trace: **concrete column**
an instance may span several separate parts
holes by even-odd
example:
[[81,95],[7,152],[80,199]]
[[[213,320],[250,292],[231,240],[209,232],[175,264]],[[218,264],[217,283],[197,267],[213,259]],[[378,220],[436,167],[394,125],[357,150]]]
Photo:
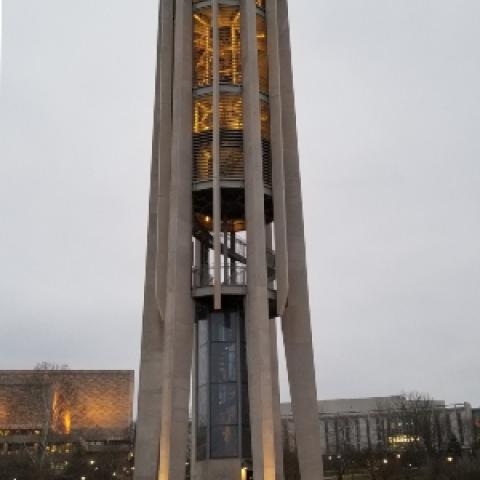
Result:
[[[173,49],[173,0],[162,0],[159,9],[158,51],[152,151],[152,160],[150,184],[149,216],[147,240],[146,270],[142,338],[137,428],[135,453],[136,463],[135,480],[155,480],[158,468],[158,455],[160,432],[162,360],[163,350],[166,263],[168,228],[168,202],[170,179],[171,147],[170,138],[171,128],[172,80],[171,64]],[[158,245],[164,246],[163,250],[159,250]]]
[[273,402],[274,436],[276,455],[276,463],[275,480],[284,480],[283,455],[282,426],[281,422],[280,401],[280,395],[278,371],[277,331],[276,319],[270,319],[271,350],[272,373],[273,393]]
[[292,409],[296,431],[296,440],[302,480],[318,480],[323,478],[323,471],[320,442],[320,424],[318,416],[317,394],[316,389],[307,279],[302,200],[298,152],[291,58],[287,0],[278,0],[278,17],[281,79],[282,115],[287,223],[289,289],[288,303],[282,324],[292,404]]
[[260,116],[260,105],[256,27],[256,7],[255,0],[243,0],[241,4],[241,31],[243,78],[244,139],[245,183],[247,237],[248,246],[247,261],[246,333],[247,343],[247,355],[250,402],[250,416],[252,439],[253,465],[255,480],[276,480],[277,454],[275,444],[273,409],[273,384],[271,355],[264,355],[271,350],[271,337],[268,307],[264,197]]
[[212,0],[212,32],[213,54],[212,62],[213,72],[212,100],[213,112],[213,183],[213,246],[214,268],[214,308],[220,311],[221,307],[221,223],[221,198],[220,175],[220,97],[219,74],[219,43],[218,20],[218,0]]
[[277,287],[277,315],[282,316],[286,307],[288,295],[288,262],[285,193],[285,185],[283,151],[282,108],[280,86],[280,67],[277,13],[277,0],[268,0],[266,5],[267,40],[268,54],[269,82],[269,94],[272,164],[272,182],[274,209],[275,254],[276,253],[275,263]]
[[192,0],[176,0],[175,21],[173,104],[172,147],[172,165],[171,176],[168,253],[165,322],[165,338],[160,443],[158,480],[180,480],[184,478],[189,406],[191,363],[192,358],[194,309],[191,296],[192,236],[192,203],[191,194],[192,172],[192,146],[191,142],[192,118]]

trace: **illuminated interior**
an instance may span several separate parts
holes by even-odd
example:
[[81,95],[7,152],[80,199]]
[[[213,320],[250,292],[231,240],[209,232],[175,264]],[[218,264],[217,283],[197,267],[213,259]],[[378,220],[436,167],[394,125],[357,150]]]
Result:
[[240,38],[240,12],[238,7],[232,7],[220,6],[219,10],[218,21],[219,53],[219,76],[221,84],[241,85],[242,78],[241,75],[241,61]]
[[194,88],[204,87],[212,84],[213,75],[212,64],[213,45],[212,42],[212,29],[211,8],[207,7],[195,12],[193,16],[193,59],[194,63],[193,74],[193,82]]
[[268,93],[268,67],[267,48],[267,44],[266,21],[264,15],[257,15],[257,39],[258,61],[259,78],[260,90],[263,93]]
[[[225,180],[244,180],[243,151],[243,115],[241,91],[237,93],[222,92],[220,96],[220,177]],[[219,65],[219,81],[221,86],[241,86],[242,78],[241,66],[240,11],[238,6],[228,6],[220,5],[218,13]],[[194,97],[193,115],[193,182],[210,182],[213,177],[213,107],[212,94]],[[213,51],[211,6],[207,5],[195,10],[193,16],[193,52],[194,62],[193,69],[194,89],[211,87],[213,80]],[[265,15],[257,14],[257,37],[260,92],[268,93],[268,71]],[[265,98],[261,103],[261,126],[264,169],[264,179],[266,186],[271,187],[271,164],[269,107]],[[264,8],[264,1],[258,1],[257,6]]]

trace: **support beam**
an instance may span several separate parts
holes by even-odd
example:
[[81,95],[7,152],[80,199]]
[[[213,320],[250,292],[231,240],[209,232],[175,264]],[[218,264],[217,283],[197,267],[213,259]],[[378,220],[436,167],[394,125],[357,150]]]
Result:
[[221,201],[220,178],[220,96],[219,73],[219,46],[218,15],[219,11],[218,0],[212,0],[212,30],[213,56],[212,60],[213,74],[213,96],[212,100],[213,107],[212,111],[213,121],[213,221],[213,244],[214,266],[214,309],[220,310],[222,305],[221,296]]
[[245,200],[248,250],[247,261],[247,288],[246,309],[247,355],[253,461],[255,480],[276,480],[277,451],[275,447],[273,409],[273,384],[271,355],[265,353],[271,350],[271,337],[268,307],[267,270],[264,201],[263,169],[261,136],[259,80],[256,16],[257,12],[255,0],[243,0],[241,4],[241,30],[243,81],[244,150],[245,172]]
[[277,16],[277,0],[269,0],[266,4],[267,36],[269,79],[269,93],[272,165],[272,177],[274,212],[275,253],[275,273],[277,284],[277,315],[282,317],[287,303],[289,285],[288,276],[288,262],[285,193],[285,184],[283,150],[282,105],[280,87],[280,64]]
[[289,286],[288,305],[282,320],[282,324],[295,430],[300,470],[302,480],[318,480],[323,478],[323,471],[320,440],[320,425],[318,411],[310,317],[303,216],[295,111],[288,16],[287,0],[278,0],[278,17],[280,48],[282,54],[280,58],[283,135],[284,141],[284,158],[286,198]]
[[[164,324],[167,246],[168,240],[168,220],[171,154],[171,140],[172,72],[170,67],[173,54],[173,0],[163,0],[160,5],[158,34],[156,87],[152,149],[152,160],[150,184],[149,217],[147,240],[146,277],[145,284],[139,395],[135,453],[136,463],[135,480],[153,480],[157,477],[161,410]],[[159,249],[159,244],[165,247]]]
[[172,160],[169,225],[169,242],[167,276],[167,290],[165,324],[165,338],[161,421],[159,480],[177,480],[184,479],[189,407],[191,363],[192,359],[194,307],[191,295],[192,237],[192,205],[191,194],[192,172],[191,166],[192,150],[191,142],[185,140],[191,138],[192,114],[192,0],[176,0],[175,21],[173,102],[172,151]]
[[275,448],[278,453],[276,457],[276,465],[275,480],[284,480],[283,451],[282,430],[280,404],[280,395],[278,369],[277,333],[276,319],[271,319],[270,322],[271,350],[273,385],[273,406],[274,428]]

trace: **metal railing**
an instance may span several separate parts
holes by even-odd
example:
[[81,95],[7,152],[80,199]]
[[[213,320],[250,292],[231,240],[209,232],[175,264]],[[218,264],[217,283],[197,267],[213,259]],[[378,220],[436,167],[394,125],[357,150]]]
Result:
[[[227,286],[245,286],[247,283],[247,270],[245,265],[222,265],[220,268],[221,284]],[[200,267],[194,267],[192,270],[192,286],[195,288],[214,286],[214,281],[215,267],[208,265]]]

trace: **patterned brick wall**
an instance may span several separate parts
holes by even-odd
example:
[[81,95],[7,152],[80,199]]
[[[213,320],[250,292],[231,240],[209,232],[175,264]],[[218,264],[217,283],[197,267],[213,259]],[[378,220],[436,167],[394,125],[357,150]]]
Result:
[[42,429],[47,427],[58,434],[79,433],[90,438],[105,437],[122,439],[127,434],[132,422],[133,387],[134,377],[133,371],[88,371],[60,370],[58,371],[0,371],[0,430],[13,429]]

